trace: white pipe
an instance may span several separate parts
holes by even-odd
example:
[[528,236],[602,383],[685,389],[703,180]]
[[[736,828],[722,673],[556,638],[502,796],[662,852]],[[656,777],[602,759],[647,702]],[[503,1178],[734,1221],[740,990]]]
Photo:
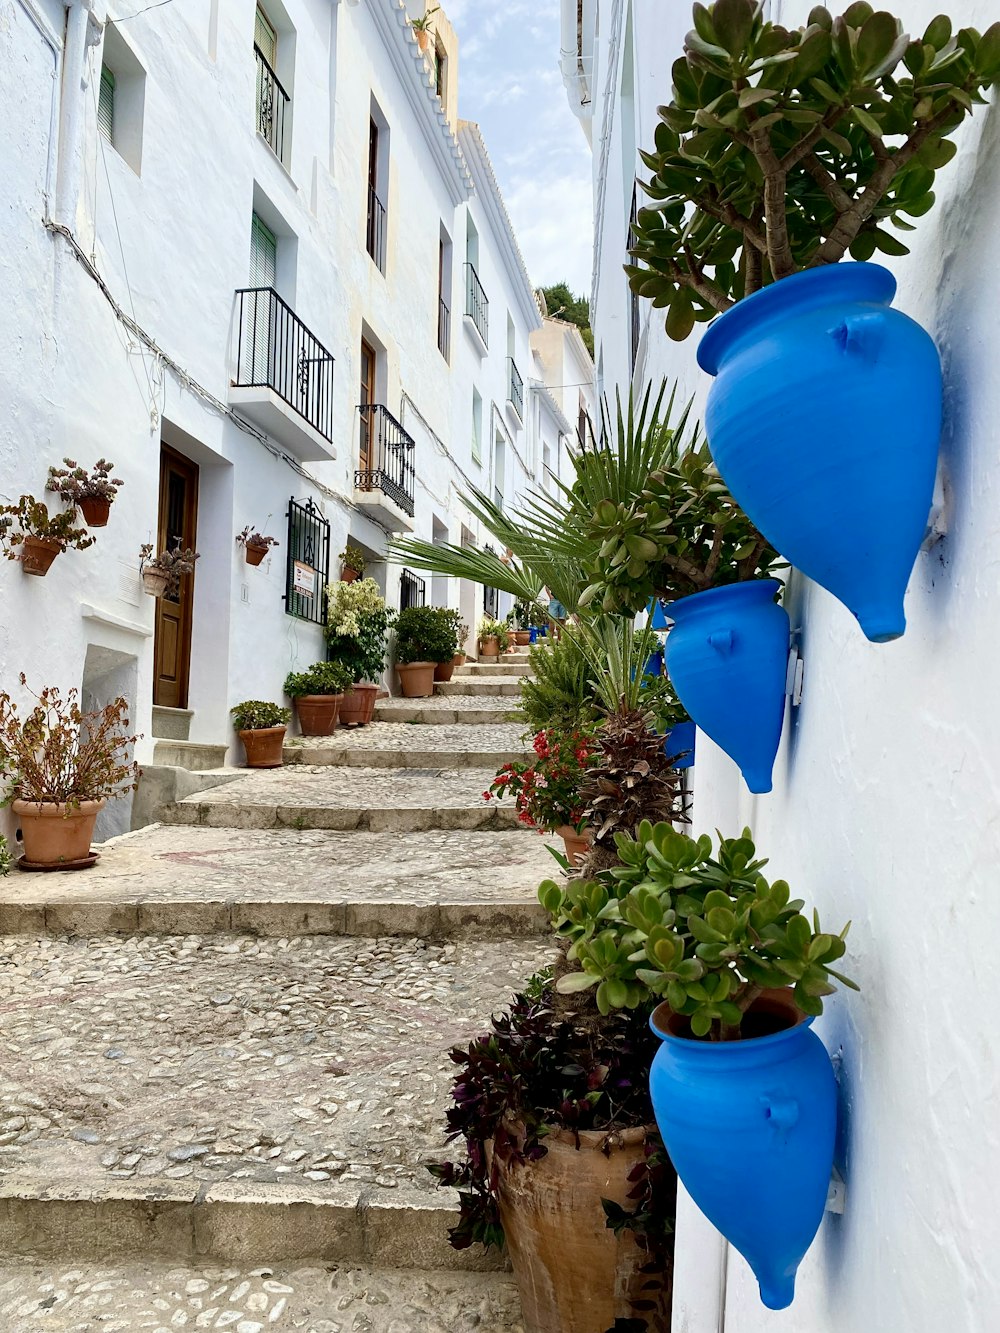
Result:
[[572,108],[577,117],[588,113],[583,110],[591,101],[586,76],[582,61],[581,38],[578,27],[578,0],[561,0],[560,23],[560,69],[566,89],[569,94]]
[[58,132],[59,98],[62,46],[62,40],[51,27],[45,17],[30,0],[19,0],[21,6],[53,55],[52,84],[50,103],[50,118],[44,192],[44,221],[48,222],[50,218]]
[[62,75],[62,90],[59,119],[59,169],[56,187],[55,221],[75,232],[76,209],[79,198],[83,153],[83,138],[85,122],[84,90],[86,86],[86,66],[89,28],[93,0],[75,0],[67,9],[66,36]]

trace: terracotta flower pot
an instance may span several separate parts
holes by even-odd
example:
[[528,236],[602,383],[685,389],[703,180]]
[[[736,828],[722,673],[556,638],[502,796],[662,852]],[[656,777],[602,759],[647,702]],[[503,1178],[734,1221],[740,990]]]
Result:
[[13,800],[12,810],[20,825],[26,861],[48,865],[81,861],[89,856],[96,817],[106,801],[84,801],[74,808],[62,803],[41,803]]
[[347,583],[351,583],[357,579],[358,575],[357,571],[347,566],[343,566],[341,573],[341,581]]
[[246,544],[244,548],[246,563],[255,567],[260,565],[268,552],[268,547],[260,545],[256,545]]
[[452,659],[453,666],[457,667],[465,664],[468,656],[463,652],[457,652]]
[[[627,1129],[611,1136],[602,1131],[582,1130],[578,1139],[571,1131],[556,1129],[543,1138],[547,1151],[538,1161],[500,1166],[498,1184],[499,1211],[520,1297],[523,1320],[528,1333],[603,1333],[619,1319],[635,1318],[629,1296],[638,1298],[647,1277],[638,1271],[647,1258],[627,1229],[617,1235],[607,1225],[602,1199],[612,1200],[630,1209],[628,1173],[644,1159],[644,1143],[654,1127]],[[659,1294],[664,1316],[670,1309],[670,1292]],[[650,1326],[668,1328],[669,1317]]]
[[435,682],[447,682],[451,680],[455,667],[455,661],[453,659],[445,663],[436,663],[434,669],[433,678]]
[[301,730],[303,736],[324,736],[332,734],[337,727],[339,710],[344,698],[342,693],[298,696],[294,701]]
[[341,725],[365,725],[371,722],[378,693],[378,685],[356,682],[350,690],[346,692],[340,706],[339,719]]
[[480,656],[499,656],[499,641],[497,637],[492,637],[484,638],[479,640]]
[[156,569],[144,570],[142,576],[144,590],[148,595],[159,598],[166,592],[169,581],[169,573]]
[[433,696],[435,664],[431,662],[414,662],[406,664],[396,664],[396,669],[400,682],[403,698],[420,698]]
[[79,506],[87,526],[91,528],[103,527],[107,525],[109,518],[111,503],[110,498],[93,496],[81,499]]
[[555,831],[563,841],[567,858],[571,867],[578,867],[590,849],[591,839],[588,830],[579,835],[572,826],[567,825],[558,827]]
[[421,53],[425,53],[429,50],[430,44],[430,34],[424,30],[416,30],[416,35],[418,47]]
[[21,558],[22,568],[26,574],[44,576],[61,550],[60,544],[52,539],[26,535],[23,540]]
[[246,750],[246,766],[254,768],[269,768],[283,766],[282,751],[286,729],[284,725],[237,732]]
[[515,639],[518,646],[527,646],[530,642],[530,631],[526,630],[515,631]]

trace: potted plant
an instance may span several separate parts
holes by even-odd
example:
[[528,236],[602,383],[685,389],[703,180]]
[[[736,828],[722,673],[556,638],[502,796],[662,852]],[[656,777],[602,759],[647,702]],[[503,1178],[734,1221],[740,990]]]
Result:
[[394,660],[403,696],[409,698],[431,696],[434,691],[434,672],[436,663],[450,663],[455,653],[456,643],[453,629],[435,607],[409,607],[399,613],[396,625]]
[[255,567],[260,565],[272,546],[276,548],[279,544],[275,538],[263,534],[247,526],[236,537],[236,543],[243,547],[246,563]]
[[[8,692],[0,693],[0,769],[8,784],[5,798],[19,823],[24,846],[23,868],[74,869],[94,862],[90,844],[97,815],[106,802],[136,788],[140,770],[129,756],[138,737],[128,734],[128,705],[122,697],[90,713],[79,708],[79,692],[72,688],[64,698],[57,687],[47,687],[36,695],[28,690],[35,702],[23,717]],[[26,678],[22,672],[19,683],[27,690]]]
[[109,518],[110,508],[124,482],[111,476],[114,465],[103,458],[98,460],[91,474],[70,458],[64,458],[64,469],[50,467],[46,489],[58,493],[62,499],[73,507],[81,510],[87,526],[92,528],[105,526]]
[[371,721],[379,686],[374,683],[380,680],[385,666],[387,635],[396,614],[387,607],[375,579],[365,578],[357,581],[332,583],[327,587],[328,611],[326,631],[329,659],[346,667],[353,682],[353,689],[346,694],[340,709],[340,725],[365,725]]
[[603,1333],[610,1329],[664,1329],[669,1323],[676,1178],[656,1132],[648,1092],[648,1068],[657,1044],[648,1026],[648,1008],[613,1013],[599,1022],[581,1021],[545,977],[538,977],[491,1024],[490,1031],[451,1055],[458,1066],[447,1121],[449,1136],[464,1148],[460,1160],[429,1165],[441,1185],[459,1190],[460,1217],[449,1238],[460,1251],[474,1244],[507,1249],[519,1290],[524,1323],[530,1333]]
[[446,682],[451,680],[456,666],[464,662],[465,654],[458,651],[460,645],[464,643],[468,633],[467,629],[462,621],[460,612],[449,608],[439,608],[438,613],[452,637],[454,644],[452,655],[448,661],[435,663],[434,682]]
[[347,583],[363,578],[366,565],[366,560],[363,553],[359,547],[348,543],[339,557],[342,563],[341,580]]
[[432,18],[439,11],[440,6],[434,5],[421,16],[410,20],[410,25],[416,35],[419,50],[424,54],[430,49],[430,40],[433,33]]
[[269,701],[251,700],[237,704],[230,709],[234,727],[245,747],[247,767],[258,768],[280,767],[283,761],[282,752],[287,725],[291,715],[289,709]]
[[525,598],[519,598],[515,600],[513,612],[514,636],[515,642],[520,646],[527,646],[530,641],[530,622],[531,602]]
[[339,709],[346,693],[352,689],[351,673],[341,662],[327,661],[314,664],[304,671],[289,673],[284,682],[284,692],[293,698],[303,736],[324,736],[332,734],[337,725]]
[[643,1005],[650,995],[661,997],[650,1024],[663,1043],[653,1063],[650,1084],[657,1124],[680,1179],[703,1212],[750,1262],[768,1308],[786,1308],[794,1296],[794,1275],[822,1220],[833,1161],[837,1092],[829,1055],[809,1026],[837,981],[858,988],[832,966],[844,955],[847,926],[838,936],[822,932],[817,915],[810,922],[784,880],[766,881],[749,829],[738,838],[721,839],[715,857],[711,837],[690,838],[664,823],[641,822],[634,837],[621,833],[616,839],[620,864],[591,882],[543,883],[538,894],[567,945],[566,967],[555,984],[561,995],[592,993],[599,1013]]
[[6,838],[0,835],[0,877],[6,877],[9,873],[14,863],[9,848]]
[[25,574],[44,576],[58,554],[70,547],[81,550],[93,545],[96,539],[84,528],[76,527],[76,509],[69,509],[50,515],[46,505],[30,495],[22,495],[16,504],[0,506],[0,539],[6,558],[20,561]]
[[508,643],[508,632],[506,626],[491,616],[484,616],[481,620],[478,627],[478,644],[480,656],[487,657],[496,657],[506,650]]
[[[456,638],[456,651],[452,661],[452,667],[463,666],[467,659],[465,649],[470,633],[468,625],[461,618],[461,612],[450,610],[449,614]],[[435,679],[439,679],[436,672]]]
[[585,804],[581,792],[596,745],[595,729],[580,727],[563,732],[553,729],[540,730],[533,739],[534,759],[510,762],[501,767],[490,786],[483,794],[486,801],[514,796],[519,821],[542,832],[556,832],[563,841],[570,866],[579,865],[589,848],[589,838],[586,832]]
[[[896,285],[889,271],[867,262],[876,253],[906,255],[901,237],[934,203],[934,175],[956,154],[952,135],[1000,74],[1000,22],[981,35],[938,15],[918,39],[904,35],[900,21],[860,0],[835,19],[822,7],[813,8],[805,25],[792,31],[766,20],[756,0],[720,0],[712,8],[697,4],[682,58],[673,66],[673,98],[660,112],[653,151],[642,155],[653,176],[644,186],[651,204],[638,212],[628,273],[634,291],[665,308],[669,336],[684,339],[696,323],[720,315],[698,347],[701,367],[716,376],[704,418],[714,457],[732,493],[754,523],[787,558],[845,603],[875,643],[898,637],[904,631],[903,593],[924,534],[932,497],[941,424],[941,371],[936,347],[921,326],[889,307]],[[757,355],[766,335],[768,355]]]
[[191,549],[181,549],[179,542],[171,549],[154,556],[152,544],[144,544],[140,549],[140,569],[145,593],[156,598],[176,595],[182,575],[193,573],[199,554]]

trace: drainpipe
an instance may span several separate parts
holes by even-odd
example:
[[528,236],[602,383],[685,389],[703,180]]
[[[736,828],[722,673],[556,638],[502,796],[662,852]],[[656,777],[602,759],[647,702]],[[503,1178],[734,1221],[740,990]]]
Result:
[[561,34],[560,69],[574,114],[581,118],[589,113],[583,109],[589,106],[590,97],[586,74],[582,60],[582,33],[580,29],[580,13],[579,0],[561,0],[560,30]]
[[66,33],[63,63],[58,135],[59,167],[56,184],[55,209],[55,222],[75,232],[76,210],[79,199],[84,149],[85,113],[85,92],[87,85],[87,49],[100,41],[103,25],[94,12],[94,0],[73,0],[67,7]]
[[54,178],[58,129],[60,75],[61,71],[62,42],[43,15],[35,6],[32,0],[19,0],[21,6],[53,55],[53,66],[51,74],[52,84],[50,103],[50,116],[44,194],[44,220],[48,223],[51,214],[53,182]]

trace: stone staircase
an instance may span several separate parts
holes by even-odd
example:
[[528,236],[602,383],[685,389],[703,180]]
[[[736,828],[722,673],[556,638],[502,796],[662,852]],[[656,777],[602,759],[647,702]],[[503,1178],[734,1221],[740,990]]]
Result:
[[0,951],[6,984],[0,1026],[6,1056],[0,1078],[0,1321],[3,1331],[233,1328],[238,1333],[307,1329],[320,1333],[513,1333],[521,1328],[513,1285],[496,1254],[452,1250],[446,1239],[457,1201],[435,1186],[423,1164],[445,1152],[442,1128],[451,1074],[450,1047],[467,1042],[553,952],[535,889],[554,864],[541,838],[515,824],[510,806],[484,803],[481,794],[499,764],[525,752],[514,696],[473,690],[487,681],[515,685],[526,663],[471,664],[422,706],[433,726],[395,717],[391,700],[372,726],[289,745],[284,769],[240,773],[233,782],[163,803],[158,824],[107,843],[95,868],[78,874],[14,875],[0,882]]

